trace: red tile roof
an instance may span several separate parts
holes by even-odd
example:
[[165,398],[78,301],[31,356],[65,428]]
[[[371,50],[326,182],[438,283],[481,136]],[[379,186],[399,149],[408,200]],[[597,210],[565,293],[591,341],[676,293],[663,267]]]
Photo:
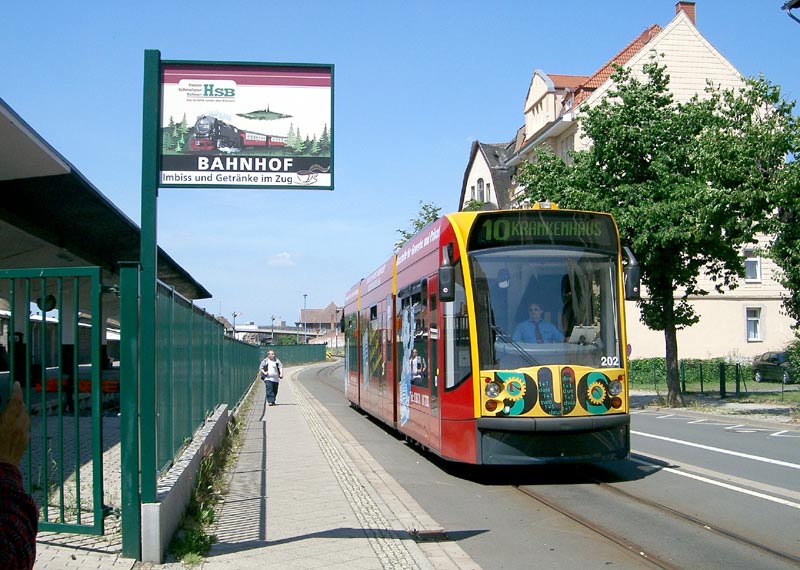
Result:
[[568,75],[552,74],[547,74],[553,83],[555,88],[558,89],[568,88],[574,90],[580,86],[589,79],[589,76]]
[[629,61],[632,57],[643,49],[662,29],[659,25],[655,24],[646,30],[607,62],[602,66],[581,85],[576,89],[575,104],[576,105],[583,101],[596,89],[601,85],[610,77],[614,70],[614,64],[623,65]]
[[[614,64],[625,65],[631,58],[642,50],[663,28],[656,24],[647,29],[590,76],[582,76],[551,74],[546,75],[553,81],[555,88],[570,88],[575,92],[574,100],[568,108],[574,108],[584,100],[610,77],[614,70]],[[526,136],[520,142],[519,135],[515,147],[517,151],[525,147],[531,141]],[[517,134],[524,133],[524,126]]]

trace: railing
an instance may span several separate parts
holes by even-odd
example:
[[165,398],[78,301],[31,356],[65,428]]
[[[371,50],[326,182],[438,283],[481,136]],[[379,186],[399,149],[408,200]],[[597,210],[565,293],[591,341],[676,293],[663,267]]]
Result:
[[159,283],[157,292],[156,385],[157,416],[156,423],[157,466],[162,470],[168,467],[186,443],[218,405],[224,403],[233,408],[243,397],[252,383],[260,358],[259,347],[235,340],[225,335],[223,325],[203,309],[197,307],[166,285]]
[[101,383],[107,377],[118,377],[118,370],[106,369],[106,359],[102,358],[101,331],[103,326],[101,271],[99,267],[72,267],[0,270],[0,296],[9,302],[9,310],[0,323],[0,346],[4,357],[0,369],[0,386],[6,398],[12,379],[20,382],[31,419],[29,447],[20,466],[27,491],[32,494],[40,510],[39,530],[88,534],[103,534],[103,437]]
[[[755,392],[778,392],[782,395],[785,390],[794,390],[800,387],[768,382],[758,384],[753,381],[752,366],[748,364],[726,362],[722,360],[714,359],[710,360],[679,360],[679,373],[681,392],[685,394],[696,394],[714,396],[721,398],[732,397],[738,398],[743,395]],[[665,359],[652,358],[631,361],[630,370],[631,388],[651,390],[667,392]]]
[[[284,366],[290,366],[318,362],[324,362],[327,357],[327,349],[326,345],[309,345],[265,345],[260,347],[260,358],[263,360],[269,350],[274,350],[278,359],[282,362]],[[256,363],[254,369],[259,364]]]

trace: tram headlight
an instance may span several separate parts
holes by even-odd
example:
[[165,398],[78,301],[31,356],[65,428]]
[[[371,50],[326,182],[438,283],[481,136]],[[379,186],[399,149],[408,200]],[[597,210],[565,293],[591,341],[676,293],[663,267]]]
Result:
[[614,380],[609,383],[608,389],[610,396],[617,396],[622,393],[622,383],[618,380]]
[[502,391],[502,387],[496,382],[492,382],[487,384],[485,389],[485,393],[488,398],[492,399],[497,398]]

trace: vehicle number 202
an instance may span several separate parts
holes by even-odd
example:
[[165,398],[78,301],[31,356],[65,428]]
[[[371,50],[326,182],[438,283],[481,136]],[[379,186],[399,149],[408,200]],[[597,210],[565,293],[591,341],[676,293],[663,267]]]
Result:
[[620,361],[619,356],[601,356],[601,367],[620,367]]

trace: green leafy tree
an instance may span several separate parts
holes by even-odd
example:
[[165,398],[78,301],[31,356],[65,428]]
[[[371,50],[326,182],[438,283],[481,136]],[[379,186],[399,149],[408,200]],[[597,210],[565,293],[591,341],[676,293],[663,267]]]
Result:
[[646,78],[639,80],[628,70],[618,67],[612,76],[615,86],[604,101],[581,116],[581,126],[593,143],[589,150],[573,153],[573,164],[569,165],[547,150],[538,153],[538,161],[522,166],[516,180],[525,187],[521,201],[553,199],[563,206],[611,212],[617,220],[622,240],[632,247],[642,268],[642,280],[650,295],[639,302],[642,321],[651,329],[664,331],[667,368],[668,404],[683,404],[679,381],[677,331],[700,320],[688,299],[708,294],[697,281],[703,273],[720,293],[736,286],[736,278],[743,275],[742,247],[755,241],[755,233],[767,227],[771,191],[783,173],[785,150],[775,115],[783,111],[769,112],[776,92],[763,80],[749,80],[743,90],[736,92],[710,87],[705,98],[696,97],[684,104],[673,102],[666,68],[653,59],[642,67]]
[[440,217],[441,208],[431,203],[426,203],[420,200],[420,209],[416,217],[410,220],[411,230],[400,229],[396,230],[402,237],[395,243],[395,250],[399,250],[403,245],[423,228]]
[[471,199],[465,203],[461,211],[480,211],[485,203],[481,201],[476,199]]

